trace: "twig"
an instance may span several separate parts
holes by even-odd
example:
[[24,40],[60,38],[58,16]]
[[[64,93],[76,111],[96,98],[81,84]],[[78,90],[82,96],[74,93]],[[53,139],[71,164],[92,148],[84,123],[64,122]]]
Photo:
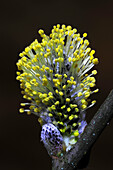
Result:
[[53,161],[53,165],[52,170],[73,170],[75,167],[76,169],[79,162],[92,146],[103,130],[106,126],[108,122],[112,119],[113,115],[113,90],[112,90],[105,101],[104,102],[99,109],[89,124],[86,128],[84,132],[78,141],[72,149],[61,158],[54,160]]

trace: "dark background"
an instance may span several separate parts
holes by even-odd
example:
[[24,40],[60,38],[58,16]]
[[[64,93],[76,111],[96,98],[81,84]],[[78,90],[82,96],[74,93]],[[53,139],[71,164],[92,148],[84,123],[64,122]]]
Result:
[[[19,111],[20,104],[23,100],[20,92],[19,83],[15,79],[16,75],[15,73],[17,69],[15,65],[19,58],[18,55],[21,51],[35,39],[41,40],[37,32],[40,28],[45,30],[46,34],[49,34],[52,26],[58,23],[63,24],[70,25],[78,29],[79,33],[87,32],[91,47],[96,50],[96,57],[98,57],[100,62],[96,67],[98,71],[97,80],[97,86],[101,91],[97,94],[93,95],[93,98],[97,99],[97,104],[87,112],[87,117],[88,121],[91,119],[99,107],[103,102],[113,87],[113,1],[107,0],[106,1],[102,0],[91,0],[79,1],[75,0],[39,1],[33,0],[29,1],[12,0],[8,1],[2,1],[0,4],[0,65],[0,134],[0,170],[37,170],[35,169],[44,170],[51,170],[51,160],[46,151],[43,145],[40,141],[40,134],[41,128],[37,121],[37,117],[32,115],[28,116],[25,114],[19,114],[18,109]],[[90,160],[87,170],[113,170],[113,119],[100,136],[92,149]]]

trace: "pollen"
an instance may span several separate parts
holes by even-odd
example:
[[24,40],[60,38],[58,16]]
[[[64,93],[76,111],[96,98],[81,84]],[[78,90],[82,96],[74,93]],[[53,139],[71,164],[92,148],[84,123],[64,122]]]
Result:
[[77,137],[79,134],[78,130],[77,130],[74,132],[74,136]]
[[23,107],[22,109],[21,107],[19,111],[21,112],[19,113],[21,113],[25,112],[24,111]]
[[81,97],[82,96],[82,92],[79,92],[78,95],[78,97]]
[[92,60],[93,64],[98,64],[99,60],[98,62],[98,58],[96,58]]
[[66,98],[66,102],[70,102],[70,98]]
[[70,106],[68,109],[67,107],[67,112],[70,112],[71,110]]
[[63,92],[59,92],[59,95],[62,96],[63,96]]

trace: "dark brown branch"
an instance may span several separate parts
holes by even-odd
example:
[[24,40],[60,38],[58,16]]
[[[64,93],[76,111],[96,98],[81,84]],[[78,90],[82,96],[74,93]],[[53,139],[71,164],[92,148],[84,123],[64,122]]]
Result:
[[89,124],[86,128],[83,134],[73,148],[69,152],[65,154],[65,156],[59,159],[53,160],[53,165],[52,170],[73,170],[75,166],[76,168],[79,162],[82,158],[88,151],[92,146],[103,130],[106,126],[108,122],[112,119],[113,115],[113,90],[112,90],[105,101],[101,106]]

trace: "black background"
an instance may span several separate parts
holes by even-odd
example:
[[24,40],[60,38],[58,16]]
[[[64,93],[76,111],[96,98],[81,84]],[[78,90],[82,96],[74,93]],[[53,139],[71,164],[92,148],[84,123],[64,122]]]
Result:
[[[15,79],[16,75],[15,73],[17,69],[15,65],[19,58],[18,55],[21,51],[35,39],[42,40],[36,32],[41,28],[45,30],[46,34],[49,34],[52,26],[58,23],[63,24],[70,25],[78,29],[79,33],[87,32],[91,47],[96,50],[96,57],[98,57],[100,62],[96,67],[98,71],[98,75],[96,76],[97,82],[97,86],[101,91],[91,97],[97,99],[97,104],[87,112],[87,117],[88,121],[92,118],[94,114],[105,99],[113,87],[113,1],[107,0],[91,0],[79,1],[75,0],[39,1],[33,0],[29,1],[12,0],[8,1],[4,1],[0,2],[0,170],[45,170],[51,170],[51,160],[46,151],[43,145],[40,141],[40,134],[41,128],[37,121],[37,117],[32,115],[28,116],[25,114],[19,114],[19,104],[23,101],[22,96],[20,93],[19,83]],[[98,139],[97,141],[92,149],[90,160],[87,170],[113,170],[113,119]]]

